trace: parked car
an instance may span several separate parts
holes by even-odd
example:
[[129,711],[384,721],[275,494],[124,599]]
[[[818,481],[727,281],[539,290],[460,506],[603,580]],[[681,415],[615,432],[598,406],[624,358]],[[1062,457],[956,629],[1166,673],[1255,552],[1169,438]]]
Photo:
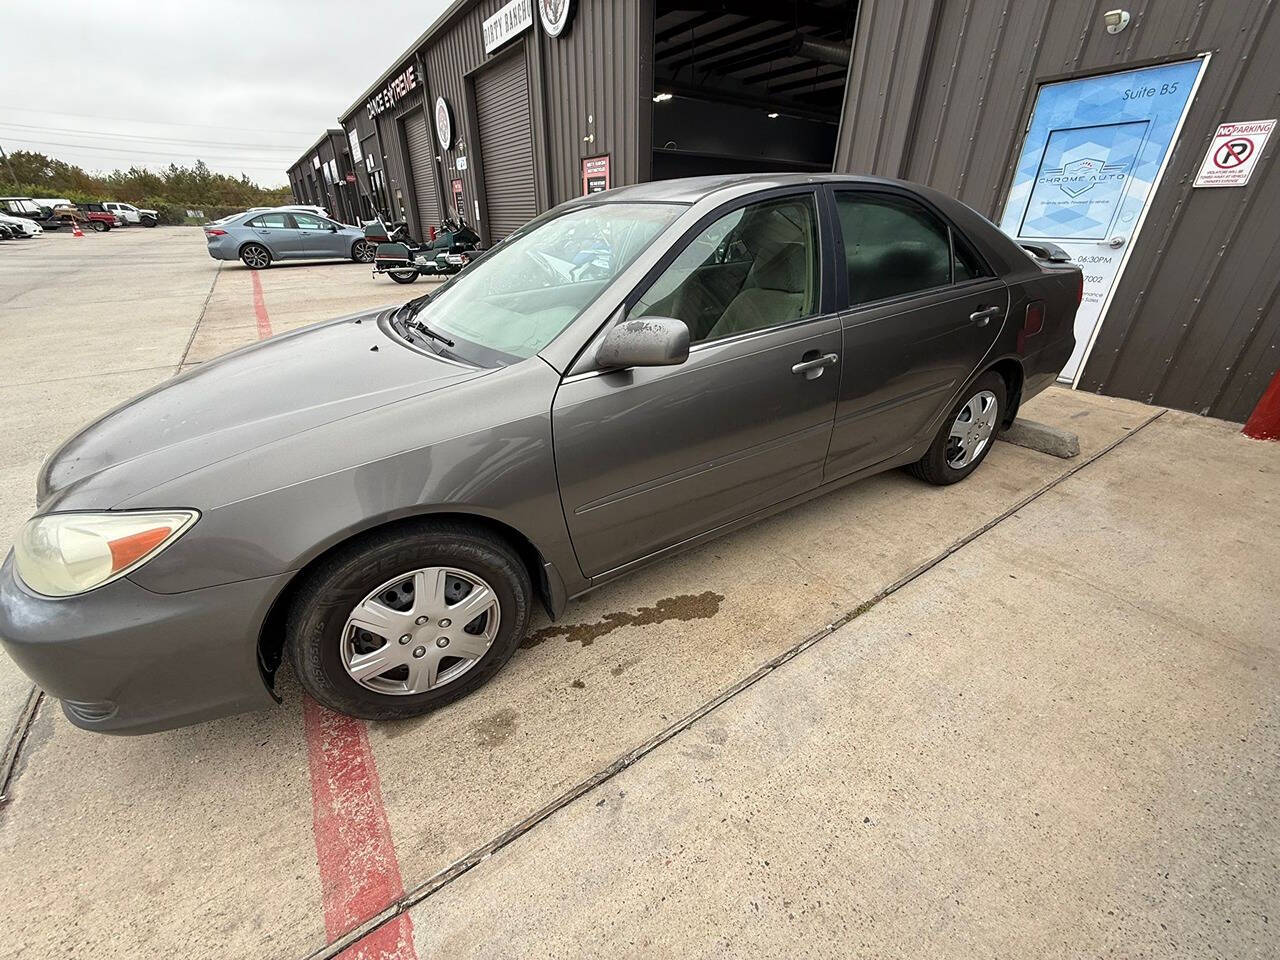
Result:
[[98,232],[105,232],[124,225],[119,216],[107,210],[102,203],[85,203],[74,206],[71,213],[65,208],[55,208],[55,213],[64,219],[69,219],[76,214],[92,229]]
[[0,637],[11,658],[83,728],[141,733],[271,704],[274,671],[287,657],[306,691],[331,709],[372,719],[413,716],[456,699],[491,679],[521,643],[536,599],[558,618],[571,598],[651,562],[873,473],[901,466],[933,485],[960,482],[977,468],[1024,401],[1052,383],[1071,353],[1083,275],[1048,245],[1033,256],[965,205],[927,188],[876,178],[783,174],[667,181],[631,186],[572,200],[530,222],[439,289],[399,307],[334,319],[269,339],[168,380],[74,435],[40,469],[36,510],[0,571]]
[[15,231],[18,238],[32,238],[43,234],[43,227],[33,220],[27,218],[10,216],[5,214],[0,214],[0,222]]
[[108,201],[103,204],[106,210],[116,215],[126,224],[137,224],[147,227],[155,227],[158,223],[158,210],[140,208],[128,203],[112,201]]
[[31,220],[39,224],[45,229],[56,230],[61,226],[61,222],[53,216],[51,209],[42,207],[32,198],[26,197],[0,197],[0,213]]
[[204,226],[209,255],[216,260],[240,260],[253,269],[264,269],[274,261],[294,259],[350,259],[364,264],[373,261],[375,246],[366,240],[362,229],[343,225],[316,214],[283,208],[254,212],[250,211]]
[[21,239],[24,235],[19,227],[0,220],[0,240],[8,240]]

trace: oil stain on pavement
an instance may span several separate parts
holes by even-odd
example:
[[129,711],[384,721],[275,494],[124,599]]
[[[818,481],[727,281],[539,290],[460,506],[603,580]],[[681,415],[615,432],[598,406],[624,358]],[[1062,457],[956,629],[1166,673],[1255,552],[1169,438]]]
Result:
[[585,648],[602,637],[622,627],[651,625],[673,620],[687,621],[710,618],[717,614],[724,596],[709,590],[696,595],[685,594],[659,600],[653,607],[640,607],[634,612],[618,612],[606,614],[599,620],[587,623],[564,625],[550,625],[532,634],[520,644],[522,648],[530,648],[557,637],[564,637],[567,642],[578,642]]

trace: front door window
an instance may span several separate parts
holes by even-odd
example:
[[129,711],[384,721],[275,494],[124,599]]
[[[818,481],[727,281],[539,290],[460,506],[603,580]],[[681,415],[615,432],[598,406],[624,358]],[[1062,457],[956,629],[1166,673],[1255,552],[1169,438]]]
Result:
[[727,214],[699,233],[635,304],[630,317],[665,316],[685,321],[693,344],[798,321],[816,314],[819,298],[819,250],[816,210],[812,194],[749,205]]

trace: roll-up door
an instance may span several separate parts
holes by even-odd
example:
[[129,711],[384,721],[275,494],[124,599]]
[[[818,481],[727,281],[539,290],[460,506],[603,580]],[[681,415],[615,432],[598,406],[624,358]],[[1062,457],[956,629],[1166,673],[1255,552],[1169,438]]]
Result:
[[438,189],[436,185],[435,160],[433,140],[423,111],[414,111],[403,120],[403,127],[418,218],[418,231],[420,238],[425,239],[431,227],[439,227],[441,220]]
[[524,55],[505,58],[496,66],[479,74],[475,82],[476,115],[479,137],[488,241],[496,243],[532,219],[537,214],[534,174],[529,95]]

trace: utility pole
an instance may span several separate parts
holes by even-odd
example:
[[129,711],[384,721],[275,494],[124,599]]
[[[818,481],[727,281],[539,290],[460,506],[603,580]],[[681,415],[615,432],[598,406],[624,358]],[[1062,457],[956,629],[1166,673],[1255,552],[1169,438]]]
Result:
[[0,147],[0,157],[4,162],[9,171],[11,178],[13,181],[15,188],[19,187],[18,180],[7,155],[1,144]]

